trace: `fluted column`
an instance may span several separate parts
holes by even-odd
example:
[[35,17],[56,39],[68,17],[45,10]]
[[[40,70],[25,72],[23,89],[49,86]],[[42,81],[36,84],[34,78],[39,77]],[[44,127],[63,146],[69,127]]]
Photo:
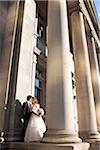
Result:
[[48,3],[48,48],[49,52],[48,52],[47,73],[47,87],[46,108],[46,118],[48,130],[46,136],[43,140],[43,142],[58,143],[73,142],[77,142],[82,141],[78,138],[78,134],[75,130],[74,113],[73,103],[72,82],[71,76],[70,61],[70,54],[69,37],[68,24],[67,17],[66,4],[66,0],[62,0],[52,1],[50,0]]
[[73,11],[71,15],[72,31],[73,48],[74,54],[75,63],[76,81],[76,90],[78,102],[78,115],[79,127],[80,135],[83,139],[88,141],[91,140],[99,140],[100,137],[97,130],[97,126],[95,108],[93,94],[92,85],[90,68],[88,52],[86,37],[85,30],[84,21],[82,12],[77,11]]
[[100,126],[100,111],[99,113],[100,109],[100,76],[98,63],[97,59],[96,50],[95,43],[94,39],[91,34],[88,34],[88,39],[87,37],[88,44],[89,56],[90,62],[91,74],[92,80],[93,90],[95,103],[96,107],[96,111],[97,119],[98,126]]

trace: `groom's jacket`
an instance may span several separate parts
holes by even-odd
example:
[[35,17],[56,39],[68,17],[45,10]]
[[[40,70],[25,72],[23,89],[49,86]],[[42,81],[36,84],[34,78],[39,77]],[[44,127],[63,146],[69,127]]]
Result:
[[29,107],[27,102],[24,102],[22,107],[22,111],[23,117],[24,119],[28,119],[28,121],[30,117],[32,112]]

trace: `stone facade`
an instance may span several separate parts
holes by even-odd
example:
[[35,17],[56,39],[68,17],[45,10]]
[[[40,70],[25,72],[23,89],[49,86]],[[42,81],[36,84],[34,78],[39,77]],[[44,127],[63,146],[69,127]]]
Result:
[[[33,150],[43,149],[47,150],[56,149],[63,150],[67,149],[80,150],[86,150],[91,149],[99,150],[100,144],[100,137],[99,133],[100,129],[100,116],[99,112],[100,108],[100,45],[99,26],[93,1],[75,0],[70,1],[66,0],[49,1],[27,0],[25,1],[1,1],[0,4],[0,133],[4,133],[5,143],[0,145],[2,149],[16,149],[25,148],[26,150],[36,148]],[[26,101],[26,96],[30,94],[37,97],[41,105],[46,111],[46,115],[44,116],[48,129],[41,143],[34,144],[36,143],[29,144],[21,143],[22,139],[23,124],[21,111],[23,102]],[[16,141],[15,145],[12,141]],[[60,119],[57,119],[58,115]]]

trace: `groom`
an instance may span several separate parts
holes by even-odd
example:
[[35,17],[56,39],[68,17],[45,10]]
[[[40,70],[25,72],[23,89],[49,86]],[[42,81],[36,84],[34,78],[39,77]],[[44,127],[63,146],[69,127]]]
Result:
[[30,108],[30,99],[33,97],[30,95],[27,96],[27,101],[23,103],[22,110],[23,117],[24,121],[23,130],[23,138],[24,138],[27,125],[29,121],[30,117],[32,113],[31,109]]

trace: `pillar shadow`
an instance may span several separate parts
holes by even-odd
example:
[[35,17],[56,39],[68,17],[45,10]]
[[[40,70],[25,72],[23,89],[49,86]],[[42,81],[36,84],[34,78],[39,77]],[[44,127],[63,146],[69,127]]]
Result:
[[14,126],[14,136],[16,137],[16,141],[19,141],[17,140],[22,141],[23,137],[23,127],[22,116],[23,118],[22,113],[22,107],[21,102],[17,99],[15,102],[15,113]]

